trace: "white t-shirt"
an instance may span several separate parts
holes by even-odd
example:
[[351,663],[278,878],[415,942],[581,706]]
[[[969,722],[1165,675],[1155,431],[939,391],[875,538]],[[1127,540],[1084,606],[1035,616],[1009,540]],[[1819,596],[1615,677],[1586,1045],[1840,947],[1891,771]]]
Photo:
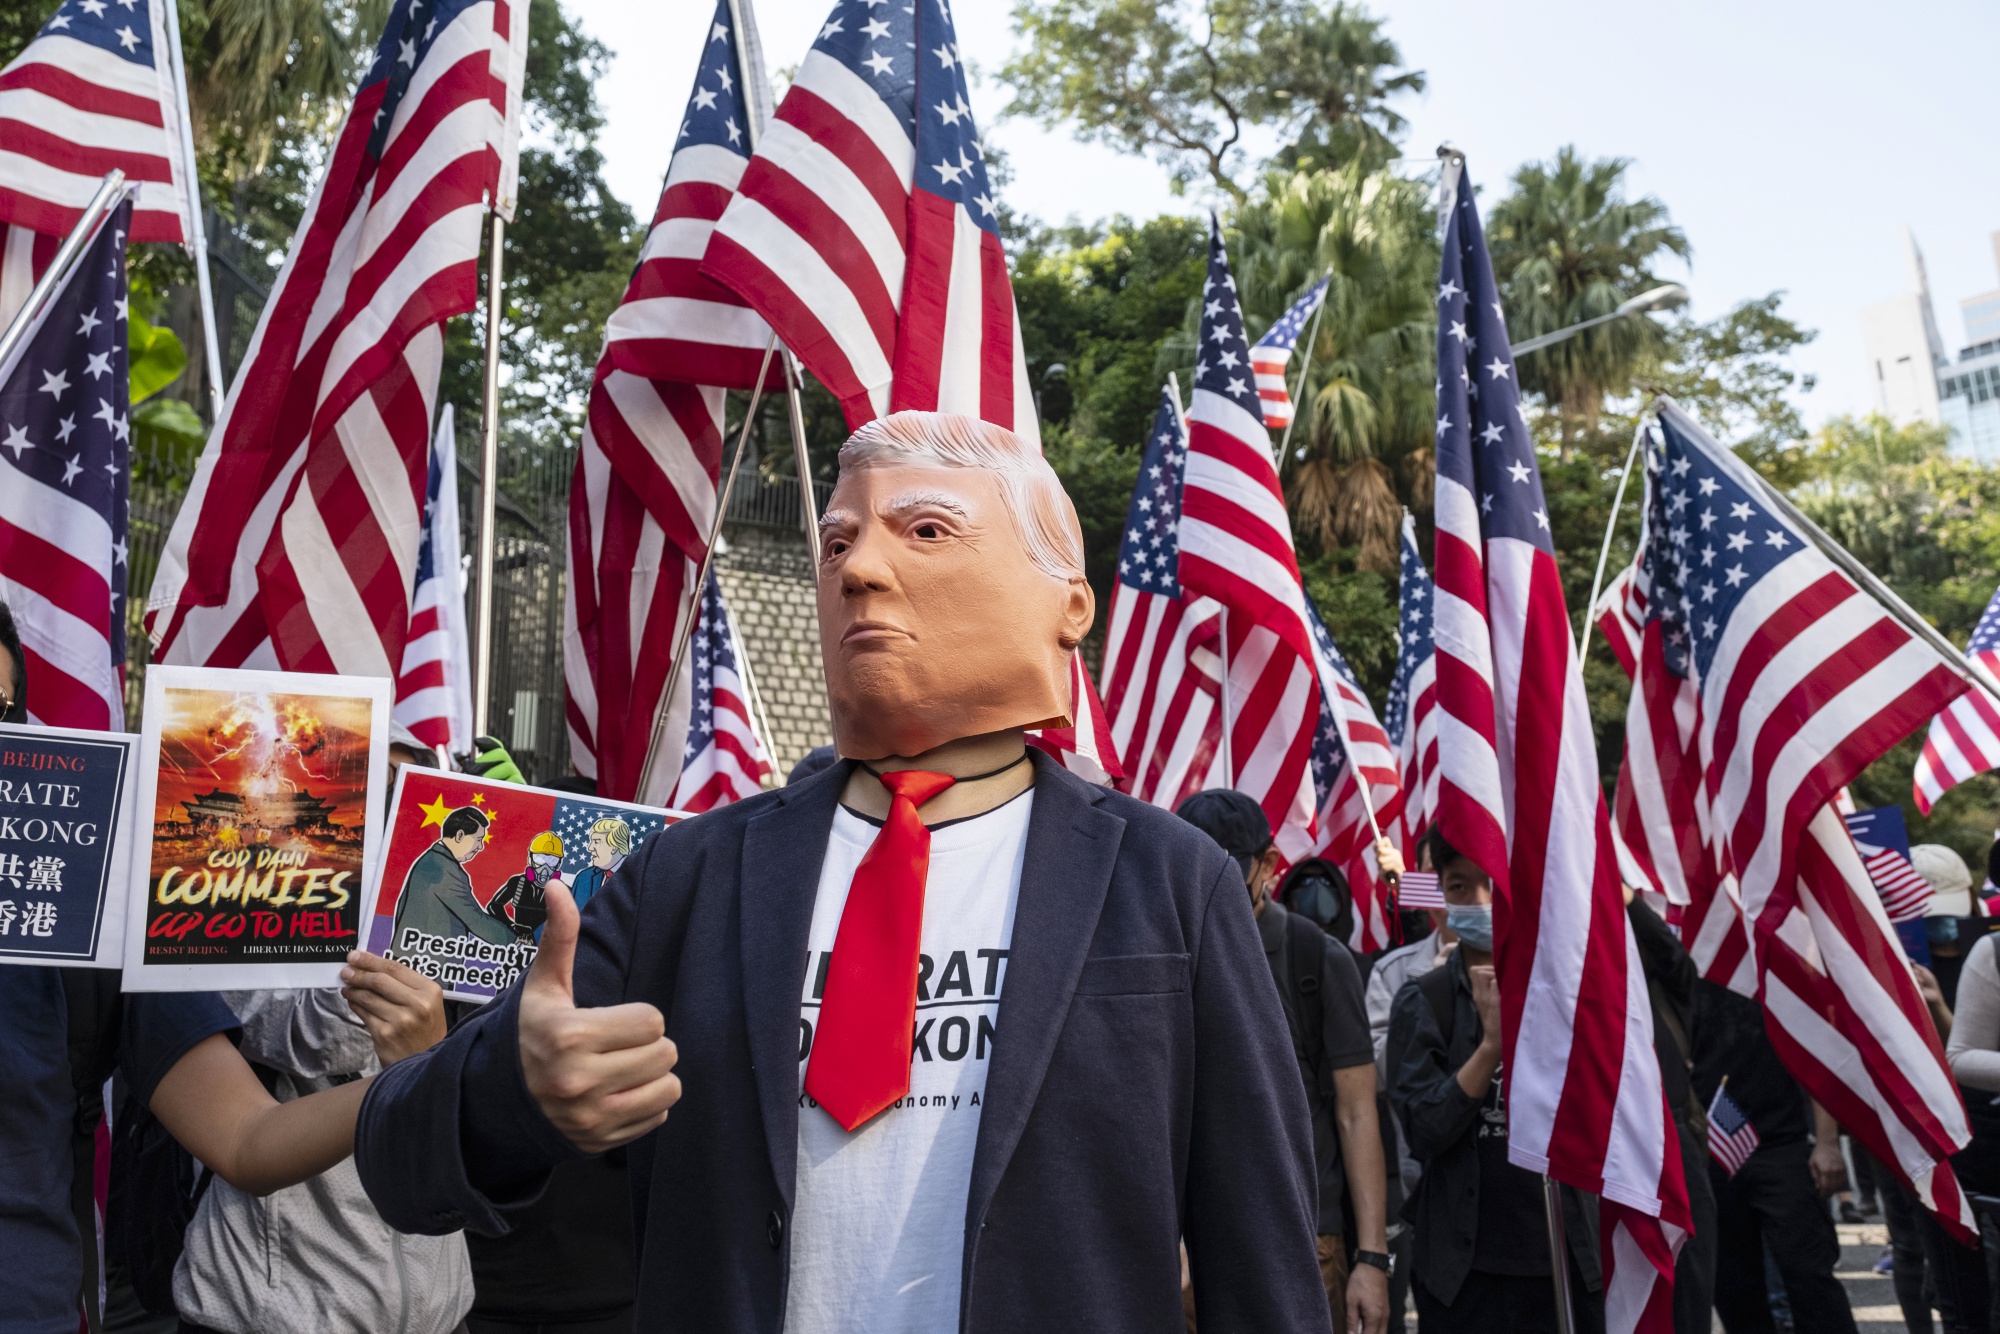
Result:
[[933,830],[921,936],[917,1009],[909,1095],[850,1134],[802,1090],[825,971],[854,871],[880,830],[842,807],[836,815],[817,891],[801,1015],[800,1103],[791,1277],[784,1328],[788,1334],[934,1334],[957,1327],[967,1194],[1014,918],[1033,796],[1031,791],[990,812]]

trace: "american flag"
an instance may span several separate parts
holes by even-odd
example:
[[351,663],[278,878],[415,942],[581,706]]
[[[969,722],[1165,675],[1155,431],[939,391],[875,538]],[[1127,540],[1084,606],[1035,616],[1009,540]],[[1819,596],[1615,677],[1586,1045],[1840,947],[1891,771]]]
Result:
[[[1407,867],[1416,866],[1418,848],[1436,814],[1439,782],[1434,633],[1435,587],[1418,551],[1414,519],[1406,510],[1403,522],[1400,561],[1399,657],[1386,708],[1386,733],[1397,754],[1403,794],[1400,817],[1393,829],[1385,827],[1385,832],[1400,848]],[[1405,874],[1402,895],[1407,905],[1408,878]]]
[[1922,919],[1935,891],[1912,864],[1907,830],[1901,807],[1891,806],[1842,813],[1842,818],[1859,851],[1871,882],[1880,894],[1890,922],[1896,924]]
[[1594,623],[1627,676],[1632,676],[1637,669],[1644,616],[1643,597],[1635,587],[1636,563],[1621,571],[1603,591],[1592,612]]
[[[621,303],[607,322],[571,491],[565,611],[566,714],[573,764],[608,797],[666,802],[676,783],[673,755],[657,756],[648,794],[637,791],[683,617],[692,613],[692,588],[714,521],[723,446],[725,388],[752,388],[770,342],[770,327],[737,296],[699,271],[701,256],[750,159],[750,145],[768,117],[768,89],[756,28],[747,2],[739,32],[726,0],[717,5],[642,256]],[[668,736],[679,734],[685,686],[668,705]],[[782,366],[773,358],[767,383],[782,384]]]
[[1707,1111],[1709,1153],[1732,1179],[1758,1147],[1760,1140],[1754,1125],[1726,1092],[1726,1078],[1719,1087]]
[[116,168],[137,185],[130,240],[180,242],[188,237],[188,184],[183,178],[181,110],[173,78],[163,0],[64,0],[31,43],[0,73],[0,222],[59,238],[73,229],[106,174]]
[[1118,573],[1113,586],[1103,660],[1102,691],[1127,792],[1170,809],[1207,784],[1221,734],[1216,704],[1220,668],[1216,642],[1221,607],[1211,599],[1185,595],[1179,583],[1179,519],[1187,452],[1178,405],[1165,387],[1144,450],[1120,546]]
[[1438,294],[1436,547],[1440,789],[1436,822],[1446,838],[1488,872],[1493,881],[1512,1161],[1603,1197],[1607,1307],[1636,1329],[1670,1329],[1673,1254],[1689,1225],[1684,1180],[1655,1055],[1646,985],[1628,923],[1597,765],[1594,735],[1554,552],[1535,448],[1522,410],[1501,302],[1462,159],[1445,164],[1443,262]]
[[1309,850],[1316,806],[1309,761],[1319,722],[1319,690],[1314,668],[1314,645],[1290,525],[1266,427],[1257,411],[1241,311],[1218,220],[1211,217],[1210,249],[1188,427],[1189,439],[1179,536],[1181,585],[1186,592],[1213,598],[1222,606],[1228,677],[1223,690],[1231,785],[1258,800],[1269,817],[1282,853],[1295,861]]
[[735,629],[727,614],[717,576],[711,570],[701,603],[700,618],[689,645],[692,707],[671,808],[697,813],[756,794],[761,788],[761,780],[772,772],[770,757],[753,720],[747,669]]
[[1319,723],[1310,758],[1315,794],[1316,826],[1312,852],[1340,866],[1348,879],[1355,909],[1352,938],[1346,943],[1359,952],[1378,952],[1390,944],[1389,897],[1376,853],[1374,828],[1391,829],[1399,822],[1403,798],[1397,754],[1352,671],[1308,597],[1305,607],[1315,646],[1315,667],[1321,689]]
[[1286,373],[1290,357],[1311,318],[1323,302],[1330,282],[1330,274],[1315,284],[1279,318],[1251,349],[1251,362],[1266,428],[1281,431],[1291,424],[1295,412],[1286,379]]
[[417,573],[411,601],[410,630],[397,683],[391,722],[405,726],[423,743],[462,754],[472,751],[473,735],[469,639],[465,616],[462,544],[460,538],[454,410],[448,402],[441,410],[429,458]]
[[511,25],[526,22],[525,9],[506,0],[398,0],[299,227],[160,560],[147,612],[156,661],[396,677],[409,636],[445,320],[474,308],[483,215],[503,176],[500,144],[519,109],[520,68]]
[[1438,873],[1407,870],[1399,878],[1398,907],[1406,910],[1425,909],[1443,909],[1448,906],[1442,896]]
[[769,321],[802,363],[839,399],[851,428],[892,410],[959,411],[1040,442],[994,198],[969,102],[964,69],[947,0],[884,5],[881,0],[838,0],[784,97],[707,249],[703,271],[740,294]]
[[[1918,810],[1926,815],[1945,791],[1977,774],[2000,767],[2000,703],[1983,688],[1975,685],[1933,718],[1915,768],[1913,790]],[[1967,647],[1967,655],[2000,677],[2000,591],[1996,591],[1976,626]]]
[[1964,688],[1937,654],[1856,586],[1767,500],[1762,481],[1672,402],[1656,404],[1659,436],[1649,459],[1644,573],[1649,579],[1644,645],[1633,697],[1686,722],[1628,730],[1628,775],[1640,775],[1639,752],[1697,796],[1691,821],[1681,800],[1640,800],[1654,849],[1680,848],[1690,899],[1683,933],[1703,975],[1763,1001],[1771,1038],[1792,1075],[1880,1160],[1891,1165],[1948,1227],[1969,1227],[1970,1215],[1944,1158],[1967,1141],[1967,1124],[1928,1014],[1861,854],[1833,802],[1844,784]]
[[0,580],[0,597],[13,611],[27,661],[29,720],[46,725],[123,731],[130,438],[125,245],[133,208],[128,201],[112,211],[29,332],[10,365],[0,366]]

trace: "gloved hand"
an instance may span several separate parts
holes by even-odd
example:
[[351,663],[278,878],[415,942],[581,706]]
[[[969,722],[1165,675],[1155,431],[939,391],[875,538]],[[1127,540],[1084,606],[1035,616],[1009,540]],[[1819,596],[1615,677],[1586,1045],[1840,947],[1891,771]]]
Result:
[[490,778],[499,781],[525,784],[525,777],[504,745],[495,738],[483,735],[475,738],[473,755],[465,770],[474,776]]

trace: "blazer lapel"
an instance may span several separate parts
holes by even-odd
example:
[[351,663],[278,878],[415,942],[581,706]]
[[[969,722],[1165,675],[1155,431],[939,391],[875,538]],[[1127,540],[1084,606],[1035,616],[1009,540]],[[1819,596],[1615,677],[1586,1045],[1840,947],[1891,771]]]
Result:
[[1021,1135],[1036,1100],[1058,1036],[1066,1020],[1115,865],[1126,821],[1098,806],[1104,793],[1041,754],[1034,754],[1038,772],[1004,988],[971,1174],[967,1218],[968,1238],[976,1232]]
[[780,789],[778,804],[745,824],[738,893],[743,991],[750,1053],[775,1181],[789,1210],[794,1198],[799,1085],[798,1064],[800,1006],[816,892],[839,795],[851,766],[840,763],[794,787]]

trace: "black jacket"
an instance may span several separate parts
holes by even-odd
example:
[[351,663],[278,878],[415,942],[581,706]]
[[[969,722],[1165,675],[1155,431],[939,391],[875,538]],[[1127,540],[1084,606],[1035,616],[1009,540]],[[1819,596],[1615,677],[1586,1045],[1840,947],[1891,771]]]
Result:
[[[1466,1095],[1455,1076],[1479,1044],[1483,1030],[1472,996],[1463,956],[1455,950],[1443,967],[1405,982],[1394,1000],[1386,1049],[1390,1097],[1414,1156],[1423,1166],[1422,1176],[1402,1215],[1414,1228],[1412,1267],[1429,1291],[1447,1305],[1455,1300],[1473,1261],[1479,1213],[1480,1166],[1476,1134],[1482,1099]],[[1596,1197],[1564,1185],[1565,1238],[1579,1274],[1592,1293],[1601,1289]],[[1448,1039],[1423,988],[1428,979],[1431,986],[1450,985],[1451,1030]]]
[[[1083,782],[1040,754],[1008,971],[967,1200],[960,1328],[967,1331],[1156,1331],[1180,1327],[1178,1244],[1185,1234],[1204,1333],[1330,1330],[1316,1259],[1314,1167],[1303,1093],[1239,870],[1209,838],[1165,811]],[[644,1000],[660,1007],[679,1049],[684,1095],[663,1128],[632,1146],[631,1167],[640,1244],[638,1331],[777,1332],[785,1309],[797,1143],[799,1006],[820,869],[848,764],[668,828],[623,866],[588,904],[574,978],[580,1005]],[[552,1165],[576,1156],[526,1093],[516,1044],[517,987],[426,1054],[392,1065],[370,1088],[356,1133],[356,1163],[371,1197],[390,1224],[406,1231],[504,1230],[503,1207],[532,1198]]]

